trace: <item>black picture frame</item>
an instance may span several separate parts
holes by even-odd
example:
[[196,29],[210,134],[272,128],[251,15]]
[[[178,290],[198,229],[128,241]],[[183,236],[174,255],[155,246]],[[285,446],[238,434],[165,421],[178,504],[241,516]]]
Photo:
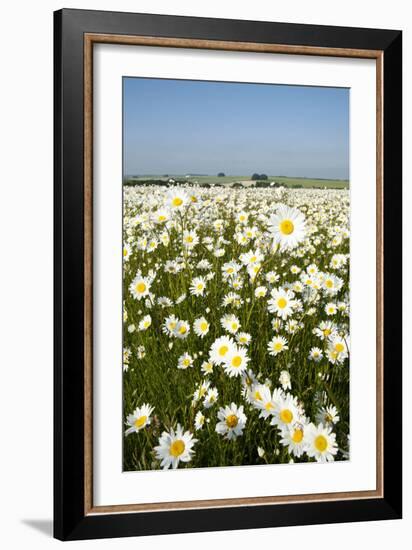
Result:
[[[172,16],[63,9],[54,13],[54,140],[54,366],[54,536],[61,540],[68,540],[191,532],[392,519],[402,518],[402,386],[401,356],[402,282],[402,85],[402,31]],[[390,417],[383,415],[383,498],[348,499],[322,502],[305,502],[249,506],[146,512],[86,514],[84,505],[85,483],[84,452],[85,399],[84,382],[84,124],[84,33],[95,33],[291,45],[326,48],[344,48],[381,51],[383,56],[383,245],[385,251],[383,269],[383,339],[391,344],[384,347],[383,411],[390,409]]]

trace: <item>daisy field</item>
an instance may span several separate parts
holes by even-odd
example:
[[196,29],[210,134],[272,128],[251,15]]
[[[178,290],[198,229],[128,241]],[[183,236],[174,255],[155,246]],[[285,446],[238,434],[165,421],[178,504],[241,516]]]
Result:
[[207,187],[171,184],[166,186],[124,186],[123,261],[123,392],[124,426],[123,468],[129,471],[139,470],[212,467],[265,464],[339,461],[349,459],[349,190],[316,189]]

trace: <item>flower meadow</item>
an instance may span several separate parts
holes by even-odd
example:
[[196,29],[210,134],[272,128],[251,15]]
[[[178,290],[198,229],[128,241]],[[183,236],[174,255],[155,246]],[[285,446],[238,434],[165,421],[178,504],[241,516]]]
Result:
[[349,459],[349,194],[347,190],[258,188],[124,186],[123,259],[123,393],[124,425],[123,470],[137,470],[287,463],[328,462]]

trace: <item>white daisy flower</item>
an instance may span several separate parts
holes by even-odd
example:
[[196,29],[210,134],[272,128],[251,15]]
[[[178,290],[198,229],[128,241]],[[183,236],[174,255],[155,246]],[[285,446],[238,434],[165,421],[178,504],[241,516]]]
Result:
[[175,328],[173,330],[173,335],[179,339],[183,339],[187,338],[190,332],[190,326],[188,322],[184,320],[179,320],[176,324]]
[[281,439],[280,441],[282,445],[288,448],[288,452],[294,456],[298,458],[302,456],[306,451],[307,446],[307,442],[305,438],[306,424],[302,422],[297,422],[292,425],[284,426],[281,432]]
[[139,273],[133,280],[130,285],[129,288],[131,294],[135,299],[140,300],[145,297],[149,295],[151,284],[151,280],[147,277],[142,277]]
[[212,363],[208,361],[204,361],[201,366],[201,370],[205,375],[209,375],[213,373],[213,365]]
[[279,406],[275,413],[275,415],[270,423],[277,426],[281,429],[286,426],[289,426],[296,422],[300,421],[300,415],[298,409],[296,398],[289,394],[287,394],[280,399]]
[[231,337],[223,336],[215,340],[211,347],[210,352],[210,361],[215,365],[219,365],[223,363],[227,355],[231,353],[236,347],[235,343]]
[[270,217],[268,229],[273,237],[274,243],[278,244],[282,250],[295,248],[305,237],[306,225],[304,213],[297,209],[283,205],[278,208],[276,213]]
[[217,388],[214,387],[209,389],[205,397],[204,398],[203,404],[206,409],[210,408],[211,407],[217,402],[219,394]]
[[223,363],[223,368],[226,374],[230,377],[235,377],[239,376],[246,370],[249,359],[247,355],[247,351],[243,348],[235,346],[225,357]]
[[334,457],[337,453],[338,449],[336,442],[336,435],[332,432],[332,428],[329,426],[325,427],[321,424],[316,426],[312,423],[310,423],[305,431],[305,439],[307,447],[306,452],[309,457],[314,457],[317,462],[330,462],[334,461]]
[[333,405],[331,405],[326,407],[322,407],[318,412],[316,416],[316,421],[318,424],[322,424],[326,426],[330,424],[336,424],[340,419],[339,414],[337,408]]
[[195,277],[194,279],[193,277],[190,287],[190,293],[195,296],[203,296],[206,288],[206,281],[204,277]]
[[267,348],[269,352],[269,355],[274,356],[278,355],[280,353],[285,350],[289,349],[287,343],[288,345],[288,342],[284,337],[280,336],[274,336],[271,341],[268,342]]
[[220,408],[218,412],[218,417],[219,421],[216,425],[215,431],[226,439],[230,440],[242,435],[244,429],[247,421],[247,418],[243,411],[243,406],[238,406],[232,402],[230,406],[225,406],[224,408]]
[[189,202],[189,198],[187,194],[183,189],[179,188],[173,188],[169,190],[167,195],[166,202],[167,206],[169,207],[171,211],[179,211],[185,207]]
[[178,369],[186,369],[193,366],[193,359],[191,355],[187,353],[184,353],[179,357],[178,362]]
[[236,334],[240,327],[240,322],[238,318],[233,314],[228,314],[230,315],[225,315],[221,320],[221,324],[223,328],[232,334]]
[[309,353],[309,359],[315,361],[315,362],[319,362],[323,357],[323,353],[321,349],[317,347],[312,347]]
[[200,317],[195,320],[193,326],[194,331],[196,335],[202,338],[209,332],[210,325],[209,324],[205,317]]
[[200,430],[203,428],[205,421],[205,417],[202,413],[201,411],[198,411],[195,417],[195,430]]
[[147,404],[143,404],[142,406],[135,409],[132,414],[128,415],[126,421],[126,425],[130,427],[125,431],[125,435],[127,436],[134,432],[138,432],[148,425],[152,422],[150,417],[154,409],[155,408]]
[[144,331],[148,329],[151,325],[152,324],[152,320],[150,315],[147,315],[143,317],[143,319],[139,322],[138,329],[139,327],[139,331]]
[[287,389],[291,389],[291,380],[289,372],[285,370],[280,371],[279,382],[282,386],[282,388],[285,392]]
[[164,431],[159,439],[159,445],[154,448],[156,458],[161,461],[160,466],[165,470],[171,467],[174,469],[178,468],[179,462],[189,462],[192,458],[194,454],[193,446],[197,441],[189,431],[184,432],[179,423],[176,429],[176,432],[172,427],[169,432]]
[[291,316],[293,312],[293,307],[295,306],[294,293],[293,291],[282,289],[284,288],[274,288],[271,292],[271,298],[268,302],[268,308],[269,312],[274,313],[279,317],[284,320]]

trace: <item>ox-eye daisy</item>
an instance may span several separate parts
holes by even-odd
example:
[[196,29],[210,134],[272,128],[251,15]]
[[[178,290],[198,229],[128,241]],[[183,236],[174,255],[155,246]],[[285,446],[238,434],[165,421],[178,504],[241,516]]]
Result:
[[223,316],[221,320],[221,324],[223,328],[232,334],[236,334],[240,327],[240,322],[238,318],[233,314],[229,314],[224,316]]
[[249,345],[251,340],[251,336],[249,333],[243,332],[239,332],[241,333],[237,333],[236,338],[237,342],[242,345]]
[[279,244],[281,249],[291,249],[296,247],[305,237],[305,232],[306,224],[304,214],[297,209],[283,205],[277,209],[276,214],[272,215],[269,221],[269,228],[270,232],[273,237],[274,243]]
[[206,281],[204,277],[196,277],[192,279],[192,280],[190,288],[190,293],[195,296],[203,296],[206,288]]
[[176,188],[172,188],[168,193],[166,202],[171,211],[178,211],[185,207],[189,202],[189,197],[183,189]]
[[307,446],[306,450],[308,457],[314,457],[319,462],[330,462],[334,461],[334,456],[337,454],[338,448],[336,444],[336,436],[332,431],[330,426],[325,427],[320,423],[316,428],[315,424],[310,423],[305,431],[305,438]]
[[203,428],[205,421],[205,417],[200,410],[198,412],[195,417],[195,428],[196,430],[200,430]]
[[138,327],[140,331],[144,331],[148,329],[151,325],[152,324],[152,320],[150,315],[147,315],[143,317],[143,318],[139,323]]
[[216,425],[216,432],[229,440],[234,439],[242,434],[246,424],[247,418],[243,411],[243,406],[238,407],[235,403],[231,403],[231,405],[219,409],[218,416],[219,421]]
[[316,421],[323,424],[325,426],[329,424],[336,424],[340,419],[339,414],[337,408],[333,405],[331,405],[326,407],[322,407],[318,412],[316,416]]
[[280,336],[274,336],[271,341],[269,341],[267,348],[271,356],[275,356],[282,352],[283,351],[288,349],[287,341],[284,337]]
[[275,425],[282,429],[283,427],[292,425],[295,422],[299,421],[300,417],[296,401],[296,398],[288,394],[286,396],[280,399],[279,406],[271,422],[272,425]]
[[142,277],[139,273],[133,280],[130,285],[129,289],[132,295],[135,299],[140,300],[145,297],[149,295],[151,283],[150,279],[146,277]]
[[193,359],[191,355],[187,353],[184,353],[179,357],[178,362],[178,368],[181,369],[186,369],[193,366]]
[[209,328],[210,326],[208,322],[205,318],[206,317],[200,317],[194,321],[193,328],[196,335],[202,338],[209,332]]
[[173,330],[173,335],[180,339],[186,339],[189,334],[190,330],[190,326],[188,322],[184,320],[179,320]]
[[169,432],[164,431],[159,439],[159,445],[153,448],[156,454],[156,458],[161,461],[160,465],[163,469],[167,469],[171,467],[175,470],[178,466],[180,461],[185,462],[189,462],[194,454],[193,446],[197,441],[189,431],[184,432],[179,423],[176,429],[176,432],[172,427]]
[[138,432],[146,426],[150,424],[151,421],[150,416],[155,408],[148,404],[144,404],[140,407],[137,407],[132,414],[128,415],[126,421],[126,425],[130,427],[124,432],[126,436],[134,432]]
[[208,375],[213,373],[213,365],[212,363],[208,361],[204,361],[201,366],[201,370],[204,374]]
[[249,360],[246,350],[243,348],[235,346],[225,357],[223,364],[223,368],[226,373],[230,377],[236,377],[241,375],[241,373],[245,371]]
[[210,408],[211,407],[217,402],[218,396],[218,392],[217,388],[214,387],[209,389],[205,397],[204,398],[203,404],[206,409]]
[[305,433],[306,427],[305,423],[301,422],[297,422],[292,425],[286,426],[282,428],[281,435],[281,444],[287,447],[289,453],[299,458],[306,450],[307,444],[305,437]]
[[282,370],[280,373],[279,380],[279,382],[282,386],[283,391],[284,390],[291,389],[291,378],[289,372],[286,370]]
[[126,263],[129,260],[130,256],[132,253],[132,249],[130,245],[131,244],[125,243],[123,247],[123,259]]
[[229,353],[235,349],[236,345],[232,338],[225,336],[223,336],[215,340],[211,347],[210,352],[210,360],[213,364],[218,365],[223,363],[226,357]]
[[323,353],[321,349],[317,347],[312,347],[309,353],[309,359],[314,360],[312,361],[318,362],[322,359],[323,355]]
[[293,291],[282,289],[284,288],[274,288],[271,293],[272,298],[268,302],[268,308],[269,312],[274,313],[279,317],[285,320],[293,313],[293,308],[295,304],[294,296],[295,296]]
[[269,417],[274,415],[279,408],[282,396],[282,391],[279,389],[275,389],[272,393],[269,387],[263,384],[254,385],[251,391],[251,397],[253,406],[260,411],[260,417],[265,418]]

